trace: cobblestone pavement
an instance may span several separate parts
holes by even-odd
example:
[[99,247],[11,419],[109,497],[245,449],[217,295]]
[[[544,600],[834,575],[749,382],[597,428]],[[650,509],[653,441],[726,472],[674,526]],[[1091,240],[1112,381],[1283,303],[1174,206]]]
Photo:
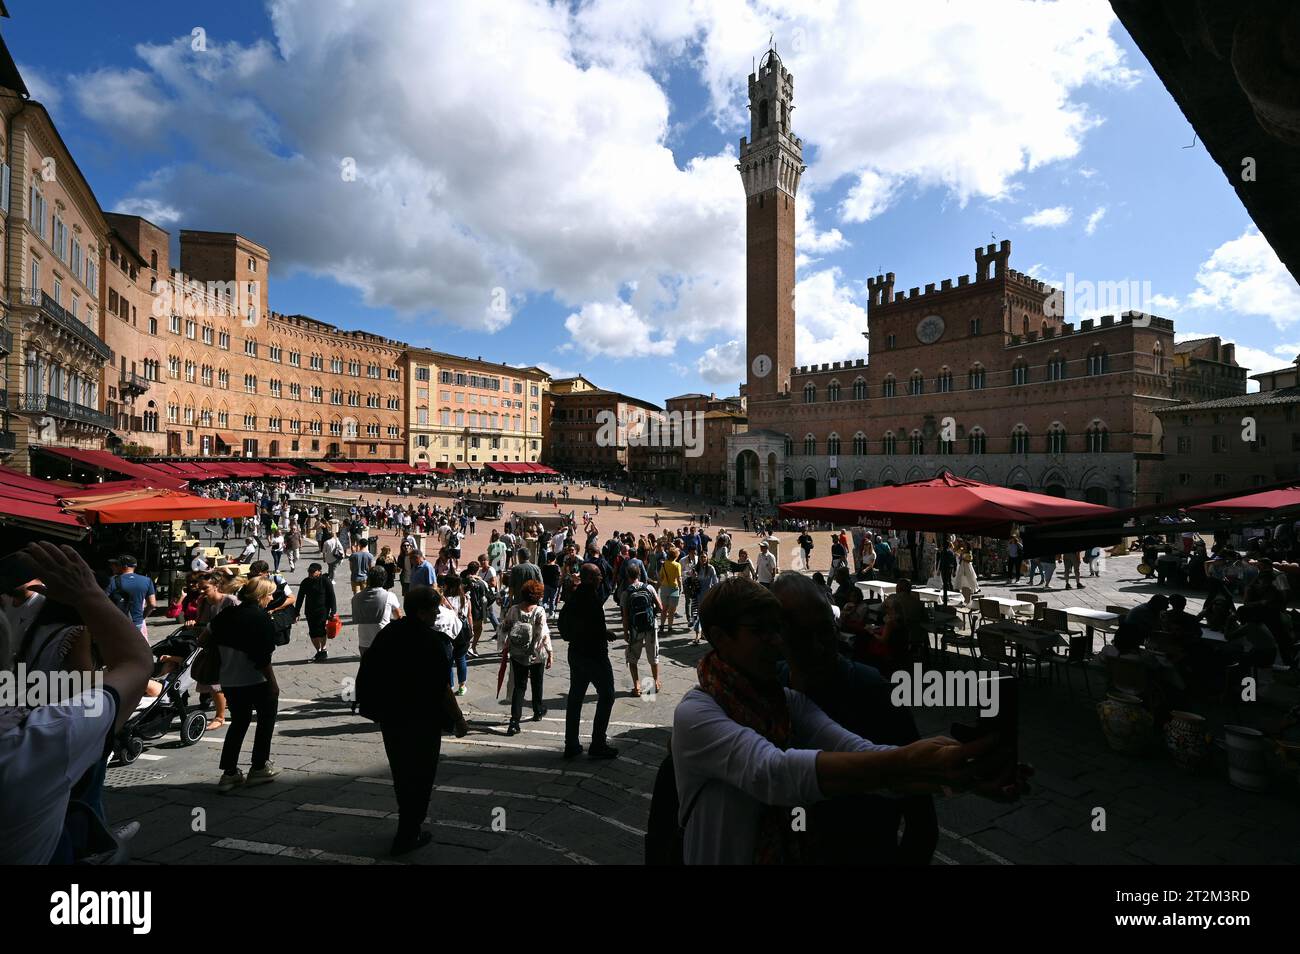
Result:
[[[295,626],[293,642],[275,653],[282,701],[271,755],[284,774],[270,784],[218,795],[217,757],[225,729],[216,730],[191,747],[181,747],[174,732],[150,745],[134,765],[109,767],[106,808],[114,821],[141,820],[134,856],[142,863],[386,864],[397,808],[377,726],[351,713],[341,693],[357,667],[355,630],[347,620],[348,588],[341,575],[336,589],[346,625],[324,664],[312,663],[304,625]],[[1182,773],[1163,756],[1127,757],[1111,753],[1102,737],[1095,711],[1075,671],[1073,689],[1028,683],[1022,693],[1021,755],[1038,770],[1033,793],[1013,806],[962,796],[939,801],[941,836],[935,861],[942,864],[1300,862],[1300,791],[1278,784],[1270,793],[1252,794],[1229,787],[1223,764],[1196,778]],[[460,699],[472,732],[464,739],[446,738],[430,810],[434,843],[402,861],[415,864],[639,864],[652,780],[666,749],[674,705],[695,682],[694,666],[705,650],[679,631],[661,644],[663,692],[635,698],[622,659],[623,642],[613,643],[617,696],[610,732],[622,755],[614,761],[561,760],[567,665],[563,642],[545,684],[546,718],[506,738],[507,708],[495,695],[496,657],[472,659],[468,694]],[[1045,597],[1052,606],[1134,604],[1154,589],[1136,578],[1134,558],[1111,560],[1103,577],[1067,593],[1057,584]],[[602,530],[651,526],[652,509],[602,510]],[[924,732],[946,732],[955,713],[935,709],[917,711]],[[1262,706],[1243,706],[1230,720],[1259,724],[1269,717]],[[492,524],[481,523],[465,552],[484,544]],[[1088,676],[1093,695],[1103,694],[1103,676],[1096,670]],[[291,582],[298,582],[315,547],[309,544]],[[1092,830],[1097,808],[1105,809],[1106,831]],[[985,585],[988,593],[1007,594],[1005,586]],[[595,696],[590,696],[583,716],[592,716]]]

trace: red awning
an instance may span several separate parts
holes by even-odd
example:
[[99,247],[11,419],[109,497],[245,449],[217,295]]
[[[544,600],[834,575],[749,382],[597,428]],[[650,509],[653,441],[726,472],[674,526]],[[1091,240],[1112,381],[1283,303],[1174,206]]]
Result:
[[156,486],[180,487],[183,483],[173,476],[169,476],[150,467],[131,462],[106,451],[63,447],[42,446],[37,448],[41,452],[73,461],[84,466],[130,477],[153,480]]
[[1265,491],[1188,507],[1188,512],[1205,513],[1240,514],[1276,510],[1286,508],[1300,507],[1300,485],[1294,487]]
[[993,536],[1009,535],[1014,525],[1032,525],[1075,517],[1099,516],[1114,512],[1112,508],[1073,500],[1009,489],[944,473],[936,478],[824,497],[780,506],[782,516],[877,528],[924,530],[939,532],[977,533]]
[[15,519],[19,521],[29,520],[44,523],[75,527],[84,527],[83,523],[74,515],[65,513],[57,503],[51,504],[21,500],[5,495],[0,497],[0,521]]
[[250,516],[257,512],[253,503],[204,498],[178,491],[154,490],[141,490],[133,492],[102,495],[87,495],[66,500],[65,507],[69,512],[84,514],[88,520],[104,524],[157,522]]

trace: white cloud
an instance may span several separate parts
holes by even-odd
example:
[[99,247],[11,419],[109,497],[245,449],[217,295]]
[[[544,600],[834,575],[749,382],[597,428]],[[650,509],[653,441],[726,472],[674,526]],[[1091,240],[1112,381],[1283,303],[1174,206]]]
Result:
[[[971,6],[928,0],[872,4],[683,3],[656,5],[600,0],[576,6],[521,0],[482,4],[274,0],[269,5],[274,38],[249,44],[209,42],[207,52],[195,54],[188,33],[167,44],[138,46],[139,68],[72,76],[81,108],[124,143],[165,136],[177,154],[196,157],[155,170],[127,194],[132,207],[165,210],[186,227],[237,230],[270,247],[277,270],[327,276],[360,291],[363,304],[489,331],[507,326],[513,311],[490,307],[498,288],[514,303],[547,293],[572,310],[573,326],[595,338],[570,342],[583,353],[618,351],[583,319],[590,310],[624,298],[648,329],[653,353],[666,354],[675,340],[699,343],[741,333],[744,322],[744,211],[733,144],[676,162],[669,146],[675,120],[666,91],[669,68],[695,69],[707,88],[713,120],[730,136],[746,133],[745,76],[771,30],[797,80],[795,132],[808,137],[798,226],[802,267],[846,245],[837,229],[819,230],[810,214],[812,197],[840,179],[853,184],[838,213],[849,222],[876,217],[905,187],[942,188],[964,203],[972,196],[1005,196],[1021,173],[1076,155],[1096,122],[1078,95],[1090,86],[1132,82],[1106,3],[1037,4],[997,0]],[[355,180],[340,175],[346,158],[356,161]]]
[[798,318],[796,330],[796,360],[798,365],[816,364],[867,356],[868,343],[862,332],[867,331],[867,315],[864,297],[843,283],[843,276],[838,268],[830,268],[808,275],[796,284],[796,309]]
[[48,79],[43,72],[29,65],[18,64],[18,70],[28,90],[31,99],[44,105],[49,112],[55,113],[62,101],[62,93],[55,80]]
[[183,225],[183,213],[179,208],[156,199],[146,198],[132,198],[119,203],[115,211],[127,214],[140,216],[163,228],[168,228],[179,225]]
[[171,110],[170,101],[161,95],[150,74],[138,69],[118,70],[110,67],[79,76],[74,84],[77,107],[86,116],[114,130],[124,141],[132,143],[155,142],[163,131]]
[[1078,170],[1079,175],[1086,179],[1090,179],[1096,175],[1097,175],[1097,170],[1089,167],[1085,167]]
[[1022,218],[1020,223],[1028,227],[1033,228],[1048,227],[1053,228],[1062,226],[1068,223],[1072,216],[1072,209],[1064,206],[1055,206],[1057,207],[1044,208]]
[[1187,299],[1191,307],[1206,307],[1234,312],[1240,315],[1266,317],[1281,331],[1300,320],[1300,288],[1256,227],[1250,225],[1242,235],[1219,246],[1200,267],[1196,276],[1198,287]]
[[1180,307],[1179,300],[1175,297],[1157,293],[1147,297],[1144,304],[1139,306],[1138,310],[1159,315],[1165,315],[1177,311]]
[[566,318],[565,327],[570,333],[573,345],[588,357],[604,356],[618,358],[672,355],[676,342],[670,338],[653,338],[653,330],[636,310],[626,302],[617,301],[611,304],[592,302]]
[[1295,356],[1300,354],[1300,342],[1294,343],[1285,343],[1275,346],[1272,351],[1272,354],[1285,358],[1289,361],[1294,360]]
[[707,349],[696,362],[696,371],[705,380],[713,384],[730,386],[745,379],[746,375],[745,361],[746,357],[745,343],[737,338],[721,344],[715,345]]
[[1100,206],[1089,215],[1085,227],[1085,233],[1090,236],[1094,234],[1101,221],[1106,214],[1107,210],[1107,206]]

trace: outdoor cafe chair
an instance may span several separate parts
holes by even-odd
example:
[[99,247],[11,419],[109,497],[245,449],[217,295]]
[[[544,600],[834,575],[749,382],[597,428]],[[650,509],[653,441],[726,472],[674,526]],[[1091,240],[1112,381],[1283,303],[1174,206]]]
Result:
[[999,671],[1003,665],[1013,672],[1016,668],[1016,660],[1008,649],[1004,634],[989,626],[985,626],[980,628],[976,635],[980,656],[983,661],[991,664],[994,671]]
[[1035,593],[1018,592],[1012,594],[1015,599],[1035,605],[1029,609],[1028,613],[1024,607],[1016,608],[1017,615],[1038,617],[1038,613],[1036,607],[1043,604],[1039,595]]
[[1069,673],[1070,668],[1078,667],[1083,675],[1084,686],[1089,699],[1093,699],[1088,674],[1088,668],[1092,658],[1091,638],[1085,633],[1069,635],[1062,652],[1055,648],[1048,651],[1045,657],[1052,671],[1063,670],[1068,693],[1072,699],[1073,691]]
[[1043,612],[1043,622],[1047,628],[1068,637],[1075,634],[1070,630],[1068,615],[1062,610],[1048,607]]
[[995,599],[979,598],[976,603],[977,609],[973,616],[971,623],[972,632],[977,629],[981,621],[996,621],[1002,619],[1001,606]]

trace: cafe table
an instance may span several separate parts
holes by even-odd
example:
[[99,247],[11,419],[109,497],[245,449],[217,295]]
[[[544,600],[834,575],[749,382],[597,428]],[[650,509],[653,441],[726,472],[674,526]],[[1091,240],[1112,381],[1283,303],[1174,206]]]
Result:
[[894,593],[898,587],[896,583],[877,580],[859,581],[855,585],[867,596],[874,594],[878,594],[881,599]]
[[1100,629],[1103,633],[1103,646],[1105,642],[1105,633],[1114,632],[1113,628],[1120,618],[1118,614],[1085,607],[1069,607],[1061,610],[1066,614],[1067,618],[1085,624],[1086,633],[1091,641],[1094,637],[1094,629]]

